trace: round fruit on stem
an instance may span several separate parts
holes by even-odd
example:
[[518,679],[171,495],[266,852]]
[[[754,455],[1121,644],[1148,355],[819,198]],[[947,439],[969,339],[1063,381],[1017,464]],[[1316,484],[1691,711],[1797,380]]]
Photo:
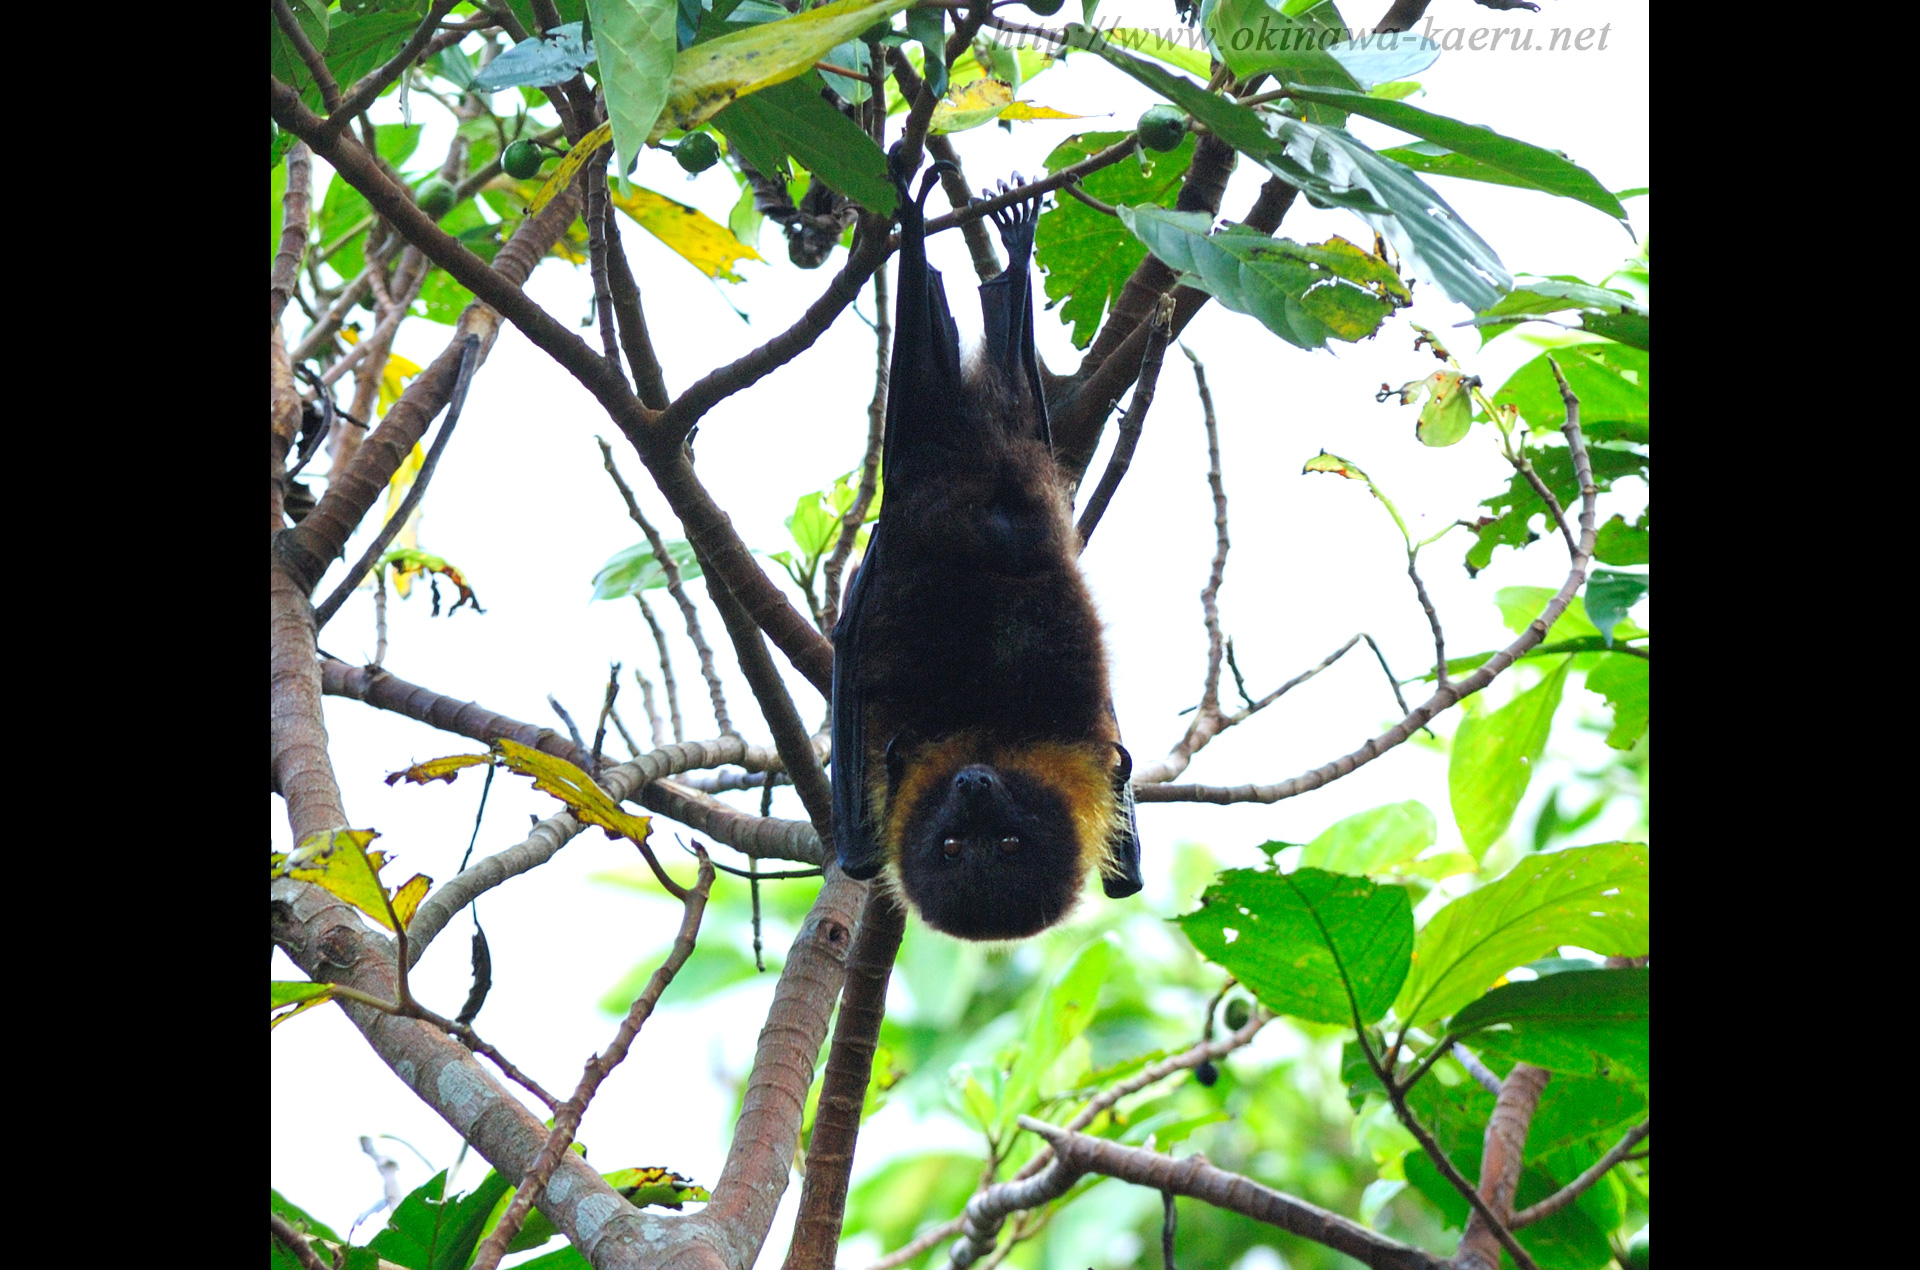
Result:
[[423,184],[418,190],[417,201],[422,211],[435,220],[445,216],[454,206],[456,191],[453,185],[443,179],[436,177]]
[[529,180],[537,177],[545,156],[537,144],[527,139],[519,139],[508,145],[502,156],[502,168],[510,176],[519,180]]
[[689,173],[699,173],[713,166],[719,160],[719,148],[713,137],[705,132],[694,132],[689,134],[673,148],[673,154],[680,166]]
[[1170,151],[1179,146],[1187,130],[1186,115],[1175,106],[1162,104],[1151,107],[1140,116],[1137,127],[1140,143],[1144,148],[1158,152]]

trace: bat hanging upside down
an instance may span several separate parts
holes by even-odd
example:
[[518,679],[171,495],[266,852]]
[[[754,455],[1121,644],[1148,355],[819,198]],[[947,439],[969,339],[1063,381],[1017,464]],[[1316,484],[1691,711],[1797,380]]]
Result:
[[1055,464],[1034,344],[1029,266],[1039,197],[993,216],[1010,259],[1005,271],[980,287],[986,329],[983,347],[963,365],[940,274],[926,264],[924,204],[935,173],[930,171],[914,199],[896,166],[901,198],[897,310],[883,457],[886,488],[879,520],[835,631],[832,770],[835,831],[840,868],[856,880],[882,875],[933,928],[973,941],[1022,938],[1054,925],[1074,906],[1090,868],[1099,871],[1108,897],[1132,896],[1142,887],[1128,756],[1112,709],[1100,624],[1077,566],[1078,541]]

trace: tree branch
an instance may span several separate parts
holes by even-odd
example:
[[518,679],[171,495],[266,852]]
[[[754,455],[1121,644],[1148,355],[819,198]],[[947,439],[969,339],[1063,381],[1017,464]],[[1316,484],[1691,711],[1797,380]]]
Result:
[[1375,1270],[1441,1270],[1445,1263],[1421,1250],[1398,1242],[1322,1208],[1214,1166],[1200,1152],[1182,1159],[1063,1129],[1022,1115],[1018,1123],[1052,1143],[1057,1162],[1048,1169],[1061,1193],[1084,1173],[1098,1173],[1171,1194],[1190,1197],[1285,1230],[1350,1256]]
[[542,1196],[557,1164],[567,1152],[586,1109],[601,1084],[626,1057],[634,1040],[665,990],[691,954],[715,876],[711,862],[696,843],[699,868],[698,881],[683,896],[683,918],[667,957],[635,1000],[607,1050],[589,1060],[572,1096],[555,1111],[553,1128],[536,1159],[523,1178],[500,1221],[475,1252],[473,1270],[495,1270],[535,1204]]
[[[340,90],[322,54],[314,46],[294,14],[287,0],[270,0],[273,15],[284,36],[306,67],[321,95],[324,106],[330,114],[338,112],[342,100]],[[342,114],[342,124],[352,116]]]
[[[568,760],[584,769],[591,756],[557,732],[491,712],[478,704],[453,699],[371,667],[352,667],[330,658],[321,663],[326,694],[357,698],[371,706],[409,717],[439,729],[486,743],[503,737]],[[631,797],[647,808],[752,857],[788,860],[817,865],[825,858],[820,838],[810,823],[749,816],[663,777],[641,786]],[[721,761],[743,763],[760,750],[742,745],[742,758]],[[603,785],[628,765],[620,765],[601,778]],[[728,739],[704,744],[719,747]]]
[[[1482,1202],[1474,1204],[1454,1259],[1455,1270],[1499,1270],[1503,1247],[1522,1270],[1535,1270],[1507,1227],[1523,1166],[1525,1140],[1550,1072],[1524,1063],[1516,1063],[1504,1080],[1486,1128],[1477,1197]],[[1453,1181],[1458,1171],[1443,1168]],[[1477,1198],[1470,1190],[1466,1197]]]
[[[606,470],[622,496],[630,516],[641,529],[665,578],[670,594],[682,612],[688,635],[696,650],[702,675],[707,684],[717,727],[723,735],[734,731],[711,649],[706,642],[696,608],[685,590],[680,570],[658,529],[645,517],[632,491],[618,470],[609,443],[596,436]],[[671,681],[663,641],[661,645],[663,674]],[[679,721],[676,701],[674,705],[675,727],[678,734]]]
[[308,245],[311,205],[311,150],[302,142],[295,142],[286,152],[287,180],[283,201],[283,221],[279,244],[270,273],[270,324],[277,326],[296,287],[300,265]]
[[1629,1157],[1635,1146],[1650,1133],[1650,1119],[1629,1130],[1615,1146],[1571,1182],[1546,1198],[1514,1214],[1508,1224],[1510,1229],[1518,1229],[1552,1215],[1568,1206],[1614,1167]]
[[1128,470],[1153,401],[1166,347],[1172,331],[1172,304],[1162,303],[1157,311],[1146,343],[1128,411],[1121,421],[1114,449],[1099,482],[1086,504],[1076,528],[1083,552],[1118,486]]
[[797,1216],[785,1270],[833,1270],[845,1208],[850,1173],[881,1025],[890,973],[904,933],[905,911],[887,889],[870,888],[848,959],[847,974],[812,1131]]
[[1344,776],[1395,747],[1438,714],[1485,687],[1523,655],[1539,644],[1584,583],[1596,541],[1595,508],[1598,492],[1593,481],[1591,465],[1579,424],[1579,401],[1561,375],[1557,363],[1549,362],[1561,384],[1568,413],[1563,429],[1582,491],[1579,537],[1567,578],[1543,611],[1517,638],[1464,678],[1437,691],[1392,728],[1351,753],[1293,779],[1270,785],[1213,786],[1156,784],[1136,780],[1136,798],[1141,801],[1189,801],[1225,804],[1244,802],[1271,803],[1315,789]]

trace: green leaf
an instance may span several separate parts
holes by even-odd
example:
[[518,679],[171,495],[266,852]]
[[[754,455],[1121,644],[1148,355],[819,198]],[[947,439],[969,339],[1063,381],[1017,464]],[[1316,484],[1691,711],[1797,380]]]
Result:
[[1256,74],[1271,73],[1281,80],[1333,85],[1358,90],[1359,84],[1321,42],[1319,24],[1290,18],[1263,0],[1221,0],[1212,7],[1205,28],[1211,50],[1240,80]]
[[1232,310],[1255,316],[1274,333],[1303,349],[1323,348],[1330,337],[1353,342],[1371,337],[1396,309],[1411,303],[1411,294],[1389,263],[1338,237],[1318,245],[1303,245],[1236,225],[1210,236],[1211,216],[1204,212],[1182,213],[1149,206],[1117,208],[1120,220],[1186,283],[1207,291]]
[[1430,38],[1407,32],[1384,32],[1358,40],[1343,40],[1327,46],[1326,52],[1340,63],[1361,89],[1397,101],[1406,92],[1381,91],[1385,89],[1417,90],[1418,85],[1397,83],[1430,67],[1440,56],[1441,46]]
[[1083,27],[1069,24],[1064,33],[1068,45],[1088,49],[1184,109],[1228,143],[1322,203],[1348,208],[1389,241],[1414,273],[1433,280],[1448,297],[1478,311],[1492,305],[1513,281],[1495,252],[1441,198],[1405,168],[1384,159],[1346,132],[1280,116],[1263,116],[1143,60],[1126,55]]
[[[1115,219],[1071,198],[1061,198],[1041,214],[1036,231],[1036,258],[1045,275],[1044,284],[1049,309],[1059,305],[1060,319],[1071,326],[1074,346],[1084,349],[1092,341],[1107,310],[1116,301],[1130,275],[1148,253],[1144,244]],[[1081,183],[1084,191],[1110,205],[1171,207],[1177,198],[1195,149],[1195,138],[1189,134],[1174,151],[1151,156],[1150,163],[1120,162],[1086,176]],[[1090,132],[1069,137],[1044,160],[1050,173],[1083,160],[1128,137],[1128,132]]]
[[1646,845],[1618,842],[1525,857],[1501,878],[1446,905],[1428,922],[1415,941],[1412,969],[1393,1004],[1399,1018],[1419,1027],[1445,1017],[1478,997],[1509,970],[1569,944],[1610,955],[1639,956],[1648,952],[1650,865]]
[[1505,832],[1529,783],[1533,768],[1543,754],[1572,660],[1571,656],[1560,659],[1540,682],[1491,713],[1467,713],[1460,722],[1450,751],[1448,777],[1451,806],[1466,847],[1478,857]]
[[1303,87],[1290,82],[1286,85],[1296,100],[1319,102],[1383,123],[1500,170],[1538,190],[1579,201],[1624,221],[1627,214],[1617,198],[1589,172],[1556,152],[1499,134],[1490,128],[1468,124],[1406,104],[1337,88]]
[[[1611,1227],[1599,1226],[1578,1203],[1513,1233],[1542,1270],[1598,1270],[1611,1264],[1613,1256],[1606,1237]],[[1463,1228],[1470,1210],[1467,1200],[1444,1178],[1423,1151],[1408,1154],[1404,1165],[1408,1183],[1439,1210],[1450,1227]],[[1516,1189],[1515,1208],[1522,1208],[1545,1198],[1561,1188],[1558,1180],[1538,1167],[1524,1167]],[[1477,1179],[1482,1151],[1478,1143],[1448,1154],[1469,1181]]]
[[500,1199],[512,1189],[502,1177],[490,1172],[472,1193],[443,1201],[444,1170],[404,1198],[390,1216],[386,1227],[366,1245],[381,1257],[413,1270],[463,1270],[483,1234],[486,1222]]
[[1632,525],[1627,524],[1623,514],[1617,513],[1601,526],[1597,535],[1595,558],[1603,563],[1627,566],[1648,564],[1650,560],[1650,532],[1649,513],[1644,511]]
[[1410,145],[1389,148],[1379,151],[1382,157],[1423,175],[1451,177],[1528,190],[1535,188],[1532,184],[1501,170],[1426,142],[1418,142]]
[[[1516,634],[1524,630],[1545,611],[1557,590],[1546,587],[1505,587],[1496,592],[1495,601],[1501,612],[1503,624]],[[1589,637],[1599,639],[1599,632],[1589,617],[1582,598],[1575,596],[1546,634],[1543,643],[1550,644]],[[1629,621],[1623,621],[1616,628],[1617,637],[1628,640],[1646,636],[1648,632]]]
[[[1557,539],[1559,535],[1548,519],[1548,510],[1526,478],[1517,471],[1503,490],[1480,502],[1493,513],[1474,522],[1476,540],[1464,559],[1470,576],[1487,566],[1497,546],[1524,547],[1544,534]],[[1580,500],[1580,484],[1566,446],[1549,446],[1526,451],[1536,473],[1557,498],[1571,525],[1577,517]],[[1650,456],[1637,451],[1596,446],[1587,451],[1595,487],[1604,493],[1619,479],[1630,476],[1648,479]],[[1534,529],[1534,518],[1540,518],[1540,529]]]
[[1461,1037],[1478,1032],[1470,1044],[1494,1054],[1575,1076],[1609,1076],[1616,1065],[1643,1079],[1649,1075],[1650,970],[1640,969],[1572,971],[1504,985],[1462,1008],[1454,1017],[1450,1029]]
[[1011,1127],[1016,1116],[1029,1110],[1035,1097],[1042,1092],[1042,1082],[1071,1042],[1083,1033],[1096,1015],[1099,994],[1118,948],[1118,935],[1108,933],[1087,943],[1053,981],[1041,997],[1030,1024],[1022,1050],[1009,1071],[997,1111],[997,1137]]
[[[594,576],[594,600],[615,599],[665,587],[667,583],[666,573],[656,559],[649,543],[642,541],[612,555]],[[700,564],[690,543],[684,540],[668,540],[665,545],[671,558],[678,567],[682,580],[689,581],[703,576]]]
[[[311,111],[323,110],[322,96],[305,63],[281,30],[279,23],[270,13],[270,68],[272,75],[300,93],[303,102]],[[297,23],[312,45],[324,55],[327,46],[329,22],[328,6],[321,0],[296,0],[290,5]]]
[[651,134],[665,104],[676,55],[677,0],[589,0],[594,39],[617,155],[617,172],[623,181]]
[[1629,750],[1649,728],[1650,661],[1625,654],[1608,654],[1587,674],[1586,687],[1603,695],[1614,714],[1614,723],[1605,742],[1615,749]]
[[1298,866],[1354,875],[1379,874],[1411,860],[1436,842],[1437,827],[1432,813],[1420,802],[1411,800],[1365,810],[1333,824],[1305,846]]
[[827,553],[838,539],[841,526],[839,518],[826,503],[821,492],[811,492],[800,496],[796,503],[794,513],[784,521],[794,541],[808,562],[814,562]]
[[1591,343],[1566,346],[1541,354],[1516,371],[1492,397],[1497,405],[1513,405],[1537,434],[1561,429],[1566,419],[1565,404],[1548,362],[1557,361],[1580,403],[1581,431],[1588,441],[1622,441],[1646,445],[1649,441],[1650,354],[1615,343]]
[[270,1188],[270,1210],[278,1213],[297,1229],[312,1236],[336,1243],[344,1242],[332,1228],[312,1217],[303,1210],[289,1201],[278,1190]]
[[332,984],[306,981],[270,981],[271,992],[270,1013],[270,1029],[300,1013],[331,999]]
[[864,131],[820,95],[824,86],[817,72],[810,72],[739,99],[715,116],[715,125],[763,174],[781,169],[788,153],[829,186],[881,216],[891,215],[897,206],[897,193],[888,174],[885,156]]
[[909,38],[919,43],[923,51],[923,73],[928,89],[936,99],[944,95],[947,89],[948,72],[945,60],[945,12],[941,9],[913,8],[906,13],[906,27]]
[[1615,630],[1623,621],[1628,610],[1648,593],[1650,581],[1647,574],[1629,574],[1611,570],[1595,570],[1589,577],[1585,590],[1586,607],[1589,618],[1609,647],[1613,641]]
[[1199,910],[1177,919],[1198,951],[1233,974],[1270,1009],[1316,1022],[1352,1025],[1356,1011],[1362,1024],[1376,1022],[1386,1011],[1407,976],[1414,939],[1411,907],[1407,889],[1313,868],[1301,868],[1287,875],[1243,869],[1224,871],[1203,896]]
[[[1577,312],[1585,318],[1595,316],[1618,318],[1624,315],[1634,319],[1644,328],[1649,310],[1628,294],[1590,285],[1575,277],[1532,279],[1516,284],[1515,289],[1486,311],[1473,319],[1471,324],[1482,329],[1483,345],[1498,335],[1519,325],[1527,318],[1568,311]],[[1622,342],[1646,349],[1645,330],[1621,328]]]

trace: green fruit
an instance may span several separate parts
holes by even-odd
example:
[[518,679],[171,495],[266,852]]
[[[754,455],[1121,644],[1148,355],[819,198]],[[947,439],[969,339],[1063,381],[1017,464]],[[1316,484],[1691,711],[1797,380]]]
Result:
[[699,173],[713,166],[719,160],[719,148],[713,137],[706,132],[695,132],[687,135],[673,150],[674,157],[681,167],[690,173]]
[[417,194],[417,201],[422,211],[435,220],[445,216],[454,206],[456,191],[452,184],[440,178],[433,178],[421,186]]
[[1236,997],[1226,1003],[1223,1016],[1223,1020],[1228,1029],[1237,1032],[1250,1021],[1251,1009],[1246,999]]
[[521,139],[510,143],[502,155],[502,168],[508,175],[520,180],[530,180],[537,176],[545,156],[537,144],[529,140]]
[[1025,6],[1035,13],[1041,16],[1050,16],[1056,13],[1062,8],[1064,0],[1024,0]]
[[1627,1270],[1650,1270],[1649,1233],[1650,1225],[1641,1228],[1628,1244]]
[[1140,143],[1146,149],[1161,152],[1171,151],[1179,146],[1187,129],[1187,118],[1177,107],[1162,104],[1151,107],[1142,114],[1136,127]]

